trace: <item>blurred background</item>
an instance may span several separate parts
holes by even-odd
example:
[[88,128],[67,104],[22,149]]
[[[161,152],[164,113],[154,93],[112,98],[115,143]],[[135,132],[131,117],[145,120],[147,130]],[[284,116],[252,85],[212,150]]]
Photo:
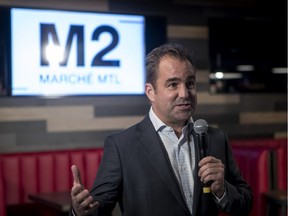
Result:
[[[102,156],[104,139],[107,135],[124,129],[141,120],[149,110],[149,104],[145,94],[77,95],[51,97],[35,96],[16,96],[11,94],[11,53],[18,55],[21,64],[16,64],[24,79],[28,72],[29,62],[33,57],[32,46],[39,46],[39,39],[34,39],[35,33],[15,34],[14,40],[15,44],[21,40],[32,41],[23,53],[16,49],[12,52],[10,33],[9,8],[13,7],[63,10],[83,12],[92,12],[145,15],[151,28],[145,29],[146,45],[146,53],[157,45],[167,42],[180,42],[193,53],[197,70],[198,105],[193,120],[203,118],[211,125],[222,128],[230,139],[233,152],[245,179],[251,185],[255,200],[251,216],[275,215],[287,216],[287,1],[257,0],[82,0],[0,0],[0,190],[0,216],[16,216],[26,214],[33,216],[43,215],[47,216],[68,215],[70,204],[70,189],[72,185],[71,164],[77,164],[82,173],[84,185],[91,187]],[[60,35],[61,30],[56,34],[49,22],[45,24],[41,40],[48,41],[49,35],[56,44],[55,35],[70,41],[71,55],[75,56],[72,35]],[[75,36],[82,38],[83,25],[76,20]],[[83,42],[78,37],[79,46],[77,51],[86,55],[83,50]],[[82,58],[79,54],[77,61],[77,70],[83,66]],[[30,21],[20,25],[24,30],[28,28]],[[108,27],[108,31],[117,39],[112,29]],[[114,60],[111,65],[116,66],[120,63]],[[48,64],[44,61],[40,63],[43,68]],[[132,32],[128,41],[135,36]],[[129,83],[133,84],[136,76],[132,79]]]
[[[287,2],[282,0],[275,2],[268,0],[237,0],[233,1],[219,0],[141,0],[136,1],[128,0],[69,0],[56,1],[52,0],[34,1],[0,0],[0,6],[14,6],[71,10],[82,11],[95,11],[163,16],[166,20],[166,42],[180,42],[194,53],[197,68],[198,94],[199,103],[196,112],[195,119],[202,118],[206,119],[209,124],[223,128],[230,138],[240,138],[267,137],[274,138],[287,136],[287,18]],[[90,96],[53,98],[33,97],[12,97],[7,95],[3,88],[0,100],[0,152],[58,149],[102,146],[104,138],[109,134],[127,127],[141,119],[149,109],[149,105],[144,95],[124,96]],[[271,73],[273,67],[282,69],[282,74]],[[223,74],[215,72],[225,72],[224,79],[218,79],[214,77]],[[232,74],[242,77],[237,79],[229,79]],[[157,37],[157,30],[152,34],[147,37]],[[5,63],[3,59],[0,68],[4,71]]]

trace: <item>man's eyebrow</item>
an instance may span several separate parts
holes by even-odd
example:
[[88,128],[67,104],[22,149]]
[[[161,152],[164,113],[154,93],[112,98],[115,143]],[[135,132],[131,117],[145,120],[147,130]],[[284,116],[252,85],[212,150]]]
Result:
[[191,79],[195,80],[196,78],[196,76],[195,75],[191,75],[190,77],[189,75],[187,79],[191,80]]
[[180,79],[181,78],[173,77],[172,78],[168,78],[166,81],[166,83],[172,82],[175,81],[179,81]]
[[[180,78],[175,77],[170,77],[172,78],[168,78],[166,81],[166,83],[173,82],[181,80]],[[188,75],[187,80],[191,81],[189,80],[195,80],[196,76],[194,75],[190,75],[192,76],[189,76]]]

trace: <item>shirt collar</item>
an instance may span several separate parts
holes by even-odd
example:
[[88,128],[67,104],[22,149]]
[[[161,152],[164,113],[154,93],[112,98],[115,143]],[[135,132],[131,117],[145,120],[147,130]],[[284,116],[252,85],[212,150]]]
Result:
[[[152,106],[150,107],[149,116],[151,121],[154,127],[157,132],[162,130],[167,127],[171,127],[167,125],[164,122],[159,119],[155,113],[152,108]],[[194,122],[192,117],[188,120],[188,124],[185,126],[190,125],[191,125],[191,128],[193,128],[193,124]]]

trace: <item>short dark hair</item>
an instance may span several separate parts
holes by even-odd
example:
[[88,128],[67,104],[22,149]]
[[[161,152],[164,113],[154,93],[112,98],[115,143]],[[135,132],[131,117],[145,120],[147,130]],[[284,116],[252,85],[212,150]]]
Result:
[[145,61],[146,61],[146,83],[151,83],[154,88],[156,88],[156,83],[158,72],[158,67],[161,59],[165,56],[169,56],[173,57],[182,61],[184,61],[188,60],[194,68],[196,72],[196,70],[193,59],[192,54],[187,51],[181,44],[177,43],[168,43],[160,46],[152,50],[151,52],[147,54]]

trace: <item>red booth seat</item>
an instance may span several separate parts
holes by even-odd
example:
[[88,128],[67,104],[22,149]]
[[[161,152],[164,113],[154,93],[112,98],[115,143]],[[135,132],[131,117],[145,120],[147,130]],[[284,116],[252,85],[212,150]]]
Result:
[[251,187],[253,191],[254,203],[252,211],[251,216],[260,216],[267,215],[266,208],[267,210],[267,203],[265,197],[265,193],[271,190],[287,190],[287,138],[283,139],[258,139],[236,140],[232,140],[230,142],[235,158],[244,177]]
[[270,189],[288,190],[287,189],[287,138],[275,139],[265,139],[261,138],[263,139],[257,139],[235,140],[231,140],[231,144],[232,148],[240,147],[241,148],[261,148],[266,149],[269,151],[270,155],[269,154],[270,160],[270,171],[271,177],[274,179],[270,179]]
[[253,192],[253,196],[254,202],[251,214],[251,216],[261,216],[265,215],[266,205],[264,197],[264,193],[269,190],[269,183],[268,178],[269,180],[268,163],[268,150],[257,148],[244,149],[240,147],[233,148],[234,156],[238,164],[244,178],[251,187]]
[[73,182],[73,177],[71,171],[71,165],[73,164],[77,165],[81,172],[83,184],[88,188],[92,186],[103,152],[103,148],[93,148],[89,149],[65,150],[56,151],[34,152],[16,153],[0,154],[0,215],[5,216],[7,212],[7,206],[12,206],[22,204],[26,204],[31,202],[28,198],[29,194],[44,192],[64,191],[68,191],[71,189]]

